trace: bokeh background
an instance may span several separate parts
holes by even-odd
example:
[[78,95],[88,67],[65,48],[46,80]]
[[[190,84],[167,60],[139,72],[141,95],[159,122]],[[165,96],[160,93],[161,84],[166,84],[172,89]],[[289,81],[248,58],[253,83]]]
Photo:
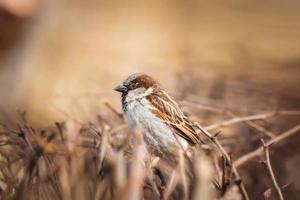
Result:
[[[4,113],[10,114],[19,109],[27,110],[28,116],[31,122],[41,125],[64,118],[66,113],[74,113],[83,120],[101,110],[101,101],[109,101],[120,108],[118,96],[112,89],[132,72],[144,72],[154,76],[172,94],[188,99],[190,95],[197,95],[203,99],[207,98],[220,99],[222,105],[236,105],[236,94],[240,106],[278,106],[299,107],[300,91],[299,87],[300,61],[300,3],[294,0],[282,1],[243,1],[239,0],[221,1],[199,1],[195,0],[181,1],[142,1],[50,0],[19,0],[15,1],[1,0],[0,25],[0,105]],[[187,93],[186,87],[190,88]]]
[[[6,122],[14,118],[21,111],[26,111],[27,121],[36,127],[44,127],[56,121],[62,121],[70,117],[83,121],[88,121],[99,113],[104,117],[109,110],[102,102],[108,102],[119,111],[121,111],[119,94],[112,89],[130,74],[136,72],[143,72],[154,76],[168,92],[178,101],[182,108],[192,119],[197,120],[202,124],[207,125],[223,120],[224,116],[218,116],[185,106],[187,102],[195,102],[235,111],[245,114],[252,114],[279,109],[300,110],[300,0],[268,0],[264,1],[222,0],[207,1],[193,0],[142,0],[109,0],[0,0],[0,123]],[[276,174],[281,184],[285,184],[284,195],[294,200],[300,193],[299,172],[300,161],[299,154],[299,133],[294,139],[285,143],[277,148],[273,160]],[[242,176],[253,199],[261,198],[263,193],[272,184],[262,166],[250,164],[241,170]],[[233,144],[236,157],[260,146],[259,137],[244,126],[240,126],[225,130],[223,135],[236,136],[243,140],[251,138],[252,144],[244,145],[234,140]],[[267,129],[279,133],[299,123],[299,116],[272,121],[272,125],[265,122],[259,123]]]

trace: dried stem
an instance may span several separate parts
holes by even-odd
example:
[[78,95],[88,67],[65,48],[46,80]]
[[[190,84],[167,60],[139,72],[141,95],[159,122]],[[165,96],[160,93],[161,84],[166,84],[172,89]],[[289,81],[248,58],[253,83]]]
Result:
[[[233,163],[234,167],[238,168],[250,160],[262,154],[263,152],[263,147],[262,147],[257,148],[257,149],[242,156],[235,161]],[[268,141],[266,144],[266,145],[270,146],[269,145],[277,143],[291,136],[299,131],[300,131],[300,124],[297,125],[281,134],[278,136]]]
[[[300,115],[300,111],[289,111],[285,110],[287,111],[275,111],[264,113],[265,114],[252,115],[241,117],[235,117],[226,121],[225,121],[218,123],[205,127],[206,130],[210,130],[215,129],[222,127],[227,126],[238,123],[251,121],[265,119],[276,116],[277,115]],[[270,137],[274,137],[274,135],[270,135]]]
[[[272,138],[276,137],[276,135],[270,131],[259,125],[253,121],[244,121],[241,123],[243,123],[262,133],[266,135],[267,137]],[[232,112],[227,112],[227,115],[233,117],[240,117],[238,116]]]
[[118,112],[109,102],[104,102],[104,105],[107,107],[117,116],[123,121],[124,121],[124,117],[122,113]]
[[204,128],[209,131],[215,129],[239,123],[244,123],[258,131],[264,134],[268,137],[272,139],[276,137],[276,135],[270,131],[259,125],[254,122],[254,120],[258,120],[265,119],[276,116],[277,115],[300,115],[300,111],[298,110],[291,110],[271,111],[267,112],[263,114],[253,115],[242,117],[238,116],[228,109],[215,107],[213,106],[198,104],[191,102],[185,101],[181,103],[188,105],[186,106],[191,106],[201,110],[206,110],[215,113],[222,113],[233,118],[222,122],[210,125]]
[[196,125],[202,133],[206,135],[211,141],[211,142],[215,144],[218,149],[224,157],[229,166],[232,168],[232,171],[236,179],[235,183],[239,188],[242,195],[245,200],[249,200],[249,195],[248,195],[244,185],[241,179],[237,170],[233,164],[232,166],[232,162],[231,159],[229,155],[225,150],[216,137],[211,135],[210,133],[203,128],[198,124],[196,124]]
[[266,161],[264,162],[267,167],[268,170],[272,179],[272,181],[279,197],[281,199],[279,200],[284,200],[282,192],[279,185],[278,186],[278,182],[276,180],[271,164],[269,152],[269,145],[266,145],[266,144],[262,138],[261,141],[262,142]]
[[224,156],[222,156],[222,171],[221,186],[221,195],[222,195],[226,192],[230,182],[229,181],[226,166],[227,168],[227,162]]
[[176,170],[173,170],[171,175],[170,178],[170,179],[167,186],[166,187],[166,188],[163,193],[163,200],[165,200],[169,199],[172,192],[176,186],[178,182],[178,177],[176,175]]
[[244,122],[244,123],[258,131],[264,134],[270,138],[271,138],[271,139],[276,137],[276,135],[270,131],[261,126],[257,124],[252,121],[248,121]]

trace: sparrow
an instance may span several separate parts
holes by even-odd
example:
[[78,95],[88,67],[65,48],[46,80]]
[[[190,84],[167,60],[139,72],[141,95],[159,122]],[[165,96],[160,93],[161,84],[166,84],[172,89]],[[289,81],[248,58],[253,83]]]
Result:
[[178,155],[178,150],[181,149],[187,150],[191,145],[199,144],[201,140],[192,122],[186,117],[177,104],[160,86],[158,82],[148,75],[140,73],[134,73],[127,78],[124,82],[116,87],[115,91],[122,93],[121,98],[122,108],[124,112],[128,125],[131,130],[140,130],[142,134],[145,145],[148,152],[156,156],[170,160],[169,158]]

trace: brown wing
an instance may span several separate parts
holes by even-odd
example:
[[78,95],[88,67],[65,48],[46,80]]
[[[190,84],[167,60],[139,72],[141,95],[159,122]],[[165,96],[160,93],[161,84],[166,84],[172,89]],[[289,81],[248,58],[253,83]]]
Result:
[[191,122],[187,119],[179,108],[177,104],[163,91],[159,90],[161,91],[157,91],[146,97],[153,105],[152,112],[163,121],[167,124],[171,126],[177,131],[174,132],[186,140],[191,144],[194,144],[199,143],[200,139],[198,135],[193,127]]

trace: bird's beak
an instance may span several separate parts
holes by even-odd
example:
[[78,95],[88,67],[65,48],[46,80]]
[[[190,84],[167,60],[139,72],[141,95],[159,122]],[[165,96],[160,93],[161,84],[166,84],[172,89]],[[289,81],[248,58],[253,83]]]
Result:
[[126,87],[123,85],[118,85],[118,86],[114,88],[114,90],[119,92],[123,93],[127,92],[127,87]]

